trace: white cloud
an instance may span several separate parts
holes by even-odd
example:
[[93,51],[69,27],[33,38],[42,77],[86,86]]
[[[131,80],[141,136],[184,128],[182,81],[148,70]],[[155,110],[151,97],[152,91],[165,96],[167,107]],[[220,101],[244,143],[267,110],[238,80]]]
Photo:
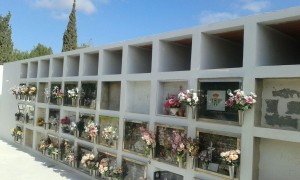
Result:
[[52,12],[52,17],[59,20],[67,20],[69,16],[69,14],[64,12]]
[[[72,8],[73,0],[32,0],[31,2],[34,7],[38,8],[42,8],[50,10],[52,14],[56,14],[58,13],[54,11],[61,11],[68,10]],[[86,14],[91,14],[97,11],[95,4],[95,1],[91,0],[76,0],[76,10],[79,11],[83,12]],[[109,0],[97,0],[97,2],[102,3],[108,3],[111,1]]]
[[244,5],[243,4],[242,9],[250,11],[257,13],[260,12],[265,9],[269,7],[270,6],[270,2],[268,1],[246,1]]
[[225,12],[215,12],[205,11],[200,14],[200,24],[207,24],[223,21],[225,20],[238,18],[239,16],[236,14]]

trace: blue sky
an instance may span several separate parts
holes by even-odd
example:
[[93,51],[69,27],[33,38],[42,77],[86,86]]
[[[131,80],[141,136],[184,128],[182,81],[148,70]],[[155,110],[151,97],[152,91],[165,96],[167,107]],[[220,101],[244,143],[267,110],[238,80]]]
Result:
[[[77,0],[77,18],[78,44],[89,43],[93,46],[97,46],[160,33],[200,25],[236,18],[249,15],[283,9],[291,7],[300,6],[300,0]],[[68,22],[68,18],[71,8],[73,0],[0,0],[0,14],[6,15],[9,10],[12,14],[11,24],[13,31],[12,36],[15,48],[25,51],[31,49],[39,43],[52,47],[55,53],[59,53],[61,50],[63,34]]]

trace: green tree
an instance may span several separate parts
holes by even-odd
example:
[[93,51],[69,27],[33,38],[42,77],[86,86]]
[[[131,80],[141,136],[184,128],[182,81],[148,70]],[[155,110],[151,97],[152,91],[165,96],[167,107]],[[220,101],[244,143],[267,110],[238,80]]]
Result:
[[29,55],[30,55],[30,58],[42,56],[47,55],[53,54],[52,48],[51,47],[47,47],[39,43],[38,44],[38,45],[34,47],[31,51]]
[[67,28],[64,33],[63,37],[63,41],[62,52],[73,50],[77,49],[77,35],[76,18],[76,0],[74,0],[72,9],[71,13],[69,17],[69,21],[67,27]]
[[13,44],[11,36],[12,32],[12,31],[10,24],[11,14],[9,11],[8,14],[5,16],[3,17],[0,13],[0,64],[2,64],[8,62],[13,61]]
[[13,56],[14,60],[18,60],[29,59],[30,57],[30,53],[27,51],[21,51],[17,49],[14,49],[13,52]]

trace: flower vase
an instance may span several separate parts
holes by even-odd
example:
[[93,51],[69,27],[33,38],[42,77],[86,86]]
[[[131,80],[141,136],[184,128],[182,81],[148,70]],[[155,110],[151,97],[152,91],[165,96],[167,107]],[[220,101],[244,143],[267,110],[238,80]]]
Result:
[[178,157],[178,164],[179,168],[183,168],[183,160],[181,156],[179,159]]
[[240,110],[238,110],[238,115],[239,125],[243,126],[241,125],[243,125],[244,117],[244,111]]
[[230,180],[234,180],[234,166],[228,166],[229,170],[229,176]]
[[56,155],[52,154],[52,159],[55,160],[55,156]]
[[196,110],[197,112],[196,106],[191,106],[191,108],[190,108],[192,112],[192,119],[196,119]]
[[91,137],[91,141],[92,143],[96,143],[96,137]]
[[153,152],[153,148],[151,147],[149,147],[149,151],[150,153],[148,157],[149,158],[153,158],[154,156]]
[[208,165],[206,163],[202,163],[202,168],[203,170],[207,170],[208,169]]
[[35,102],[36,97],[34,96],[35,95],[31,96],[31,101],[34,102]]
[[42,149],[42,154],[45,155],[46,153],[45,148],[43,151]]
[[176,116],[179,109],[180,108],[170,108],[169,113],[169,115],[174,116]]
[[77,99],[76,98],[72,98],[72,106],[75,107],[77,106]]
[[191,156],[190,163],[190,168],[193,169],[194,169],[195,163],[195,159],[197,159],[193,156]]
[[57,98],[57,105],[62,105],[62,98]]

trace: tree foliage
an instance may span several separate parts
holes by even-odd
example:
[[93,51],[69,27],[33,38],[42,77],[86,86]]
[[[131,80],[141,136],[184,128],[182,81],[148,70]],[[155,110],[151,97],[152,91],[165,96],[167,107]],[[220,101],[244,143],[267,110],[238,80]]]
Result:
[[0,64],[1,64],[12,61],[13,59],[13,44],[11,36],[12,32],[12,31],[10,24],[11,14],[9,11],[8,14],[6,16],[2,16],[0,13]]
[[33,49],[32,50],[28,52],[29,51],[21,51],[17,49],[14,49],[13,54],[14,59],[16,60],[20,60],[32,58],[41,56],[53,54],[52,48],[51,47],[47,47],[44,45],[40,43],[38,43],[38,45],[33,47]]
[[74,1],[71,13],[70,12],[69,21],[67,27],[67,28],[64,33],[63,37],[63,41],[62,52],[73,50],[77,49],[77,35],[76,18],[76,0],[74,0]]
[[39,43],[38,44],[38,45],[33,48],[30,53],[30,58],[42,56],[47,55],[53,54],[52,48],[51,47],[47,47]]

